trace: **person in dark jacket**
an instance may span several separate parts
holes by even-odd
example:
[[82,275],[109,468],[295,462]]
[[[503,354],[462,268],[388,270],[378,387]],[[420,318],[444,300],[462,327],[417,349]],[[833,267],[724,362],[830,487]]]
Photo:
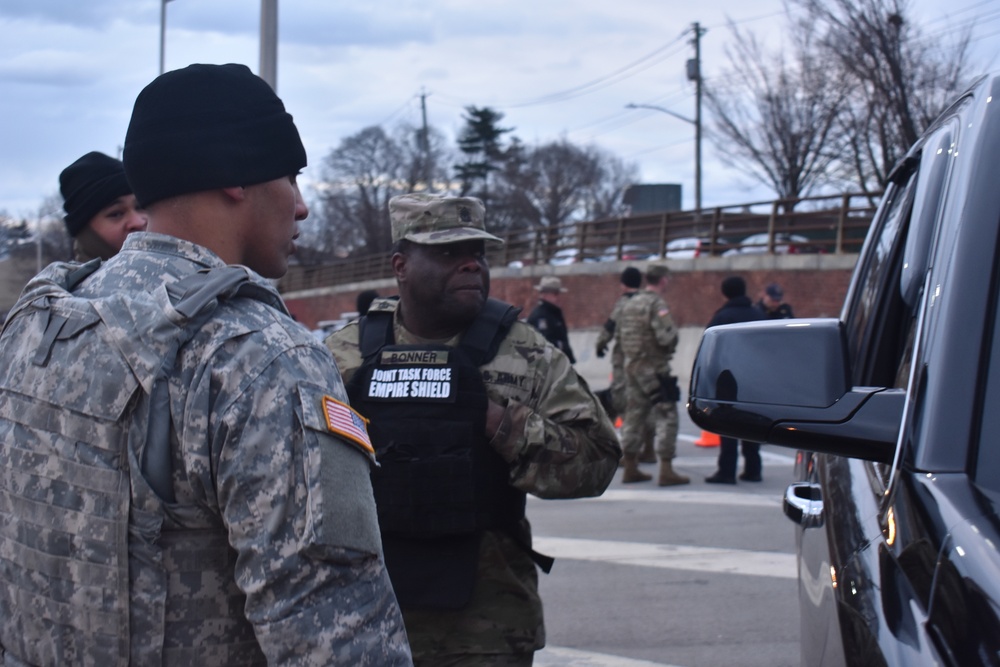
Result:
[[535,328],[552,344],[566,355],[574,365],[576,360],[568,339],[568,331],[561,308],[559,304],[561,294],[567,291],[561,284],[560,278],[553,276],[544,276],[535,288],[539,293],[539,302],[527,318],[527,322]]
[[765,319],[783,319],[794,318],[793,310],[790,305],[784,302],[784,295],[783,290],[779,284],[772,283],[767,285],[756,305],[761,311]]
[[[746,285],[744,279],[738,276],[731,276],[722,281],[721,291],[727,300],[723,306],[716,311],[706,328],[721,325],[765,319],[762,311],[755,306],[746,294]],[[718,470],[704,481],[713,484],[736,484],[736,471],[738,460],[738,446],[740,441],[734,438],[720,436],[720,451],[718,459]],[[742,441],[742,449],[744,460],[744,472],[738,476],[740,480],[752,482],[762,481],[762,468],[759,443]]]

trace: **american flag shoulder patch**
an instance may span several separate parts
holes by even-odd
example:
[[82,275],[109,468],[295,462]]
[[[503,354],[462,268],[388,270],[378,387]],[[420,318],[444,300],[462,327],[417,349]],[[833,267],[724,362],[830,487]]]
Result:
[[341,436],[357,446],[370,455],[374,455],[374,450],[367,432],[367,420],[346,404],[325,394],[322,399],[323,409],[328,429],[332,432]]

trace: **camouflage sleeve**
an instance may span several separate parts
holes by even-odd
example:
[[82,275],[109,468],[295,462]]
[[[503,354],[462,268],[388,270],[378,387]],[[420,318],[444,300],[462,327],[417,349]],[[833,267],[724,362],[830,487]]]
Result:
[[566,355],[545,342],[541,335],[516,324],[501,346],[496,358],[484,370],[484,379],[507,379],[502,382],[486,382],[492,398],[506,406],[503,421],[491,444],[511,465],[511,483],[517,488],[543,498],[566,498],[596,496],[602,494],[614,475],[621,453],[617,436],[606,414],[584,380],[576,373]]
[[608,320],[600,331],[594,348],[598,351],[605,350],[613,338],[613,326],[609,331],[609,324],[613,324],[613,320]]
[[217,454],[216,493],[230,541],[238,553],[236,581],[247,597],[245,610],[270,665],[305,666],[339,664],[364,665],[412,665],[403,623],[383,561],[369,473],[371,456],[363,447],[330,432],[324,396],[346,402],[346,396],[327,351],[315,345],[293,347],[262,366],[222,415],[212,431]]
[[618,321],[625,298],[619,298],[614,305],[608,318],[599,333],[596,345],[596,349],[606,348],[611,341],[614,340]]
[[678,331],[668,307],[666,303],[661,299],[657,299],[653,308],[650,314],[650,324],[655,337],[658,343],[671,354],[676,348],[679,337]]

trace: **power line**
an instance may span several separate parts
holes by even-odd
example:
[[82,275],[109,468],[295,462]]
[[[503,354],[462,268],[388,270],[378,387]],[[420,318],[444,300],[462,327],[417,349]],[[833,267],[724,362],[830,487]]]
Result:
[[[676,52],[663,54],[665,50],[676,45],[685,35],[681,34],[677,38],[640,58],[611,73],[575,87],[530,100],[510,105],[506,108],[518,108],[564,101],[589,93],[630,77],[653,66],[676,54]],[[646,62],[657,56],[660,56],[652,62]],[[633,73],[628,71],[638,68]],[[647,63],[643,67],[639,68],[643,63]]]

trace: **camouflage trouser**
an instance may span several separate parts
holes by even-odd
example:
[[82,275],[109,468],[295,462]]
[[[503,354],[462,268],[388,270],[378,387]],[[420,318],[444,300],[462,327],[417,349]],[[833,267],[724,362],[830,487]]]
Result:
[[662,460],[672,460],[676,453],[676,442],[679,426],[677,403],[662,401],[653,404],[648,396],[632,378],[628,377],[626,384],[626,406],[621,433],[621,442],[624,453],[637,455],[652,432],[654,439],[654,446],[657,456]]

